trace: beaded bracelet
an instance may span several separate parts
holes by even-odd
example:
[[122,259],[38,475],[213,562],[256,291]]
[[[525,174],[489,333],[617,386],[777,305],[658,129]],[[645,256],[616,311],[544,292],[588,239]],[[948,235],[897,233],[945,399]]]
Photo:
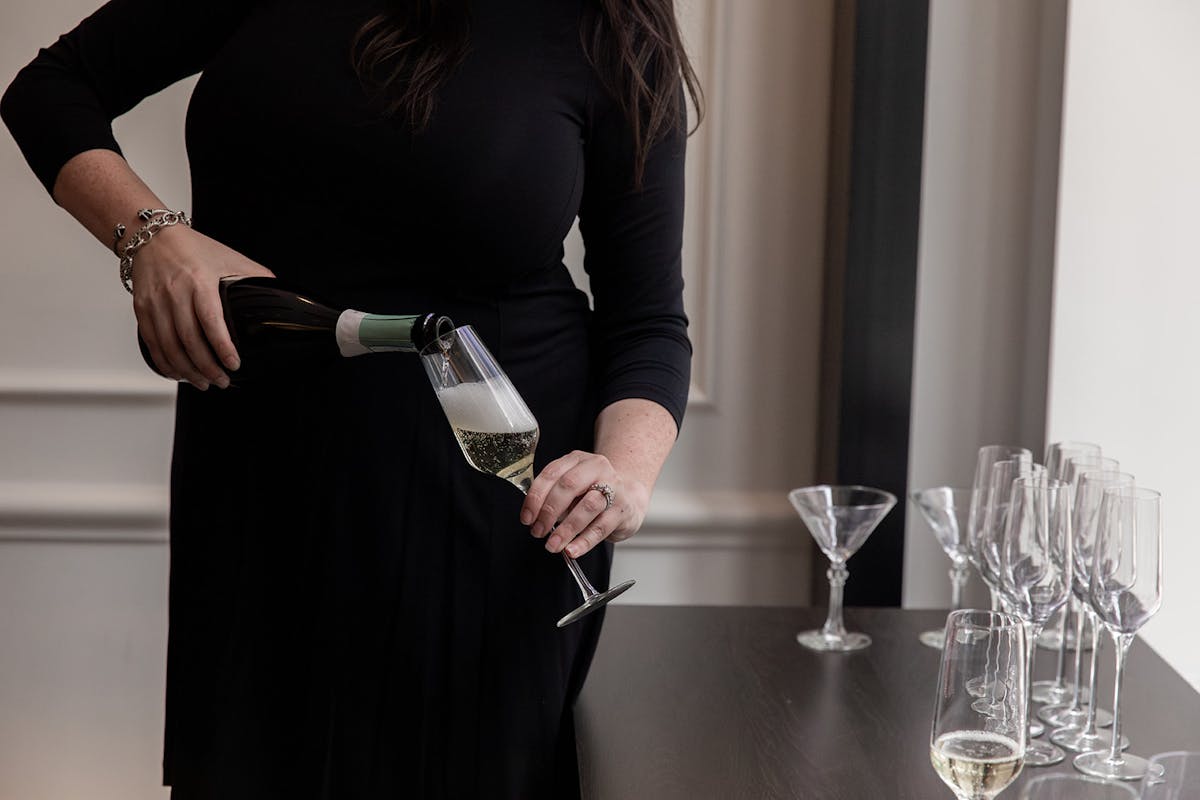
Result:
[[114,229],[113,253],[119,257],[119,273],[122,284],[129,293],[133,294],[132,273],[134,254],[164,228],[182,223],[191,228],[192,222],[184,211],[174,211],[166,209],[140,209],[137,218],[145,224],[132,236],[131,240],[122,246],[121,241],[127,230],[124,224],[118,223]]

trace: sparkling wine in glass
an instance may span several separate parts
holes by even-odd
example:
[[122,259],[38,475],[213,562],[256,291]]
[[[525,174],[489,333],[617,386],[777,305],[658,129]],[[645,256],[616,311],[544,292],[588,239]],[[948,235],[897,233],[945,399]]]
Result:
[[896,497],[888,492],[864,486],[835,486],[821,485],[792,490],[788,497],[812,536],[831,563],[827,576],[830,582],[830,601],[827,619],[822,629],[800,632],[796,637],[804,647],[824,651],[848,651],[861,649],[870,645],[870,637],[865,634],[846,632],[843,621],[843,588],[849,574],[844,564],[859,548],[896,502]]
[[[421,351],[422,362],[441,406],[468,463],[478,471],[501,478],[527,493],[533,481],[533,460],[539,436],[538,423],[520,395],[471,326],[462,326],[440,336]],[[562,555],[576,582],[584,603],[558,620],[558,627],[564,627],[599,608],[634,585],[635,581],[629,580],[601,592],[592,586],[575,559],[564,551]]]
[[1116,674],[1114,687],[1112,741],[1107,751],[1085,752],[1074,759],[1074,766],[1081,772],[1105,779],[1138,780],[1147,775],[1147,759],[1121,751],[1121,695],[1127,655],[1136,633],[1160,608],[1162,596],[1162,529],[1159,492],[1148,489],[1133,487],[1113,487],[1104,490],[1089,586],[1089,596],[1093,610],[1112,636],[1116,650]]
[[[909,498],[919,510],[952,564],[949,574],[952,588],[951,611],[960,610],[962,603],[962,593],[968,578],[968,557],[967,524],[970,507],[971,492],[967,489],[941,486],[912,492]],[[944,640],[944,628],[921,632],[919,639],[923,644],[938,649],[942,648]]]
[[[960,800],[991,800],[1016,779],[1024,763],[1027,740],[1027,689],[1025,681],[1026,640],[1022,623],[1007,613],[969,609],[952,612],[947,617],[930,742],[930,758],[935,771]],[[974,709],[975,695],[965,686],[972,677],[993,665],[998,678],[989,687],[990,714],[982,714]]]

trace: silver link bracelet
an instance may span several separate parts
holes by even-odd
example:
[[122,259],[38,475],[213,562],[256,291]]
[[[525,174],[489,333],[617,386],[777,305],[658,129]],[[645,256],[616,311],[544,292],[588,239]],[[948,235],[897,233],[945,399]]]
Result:
[[133,294],[132,273],[134,254],[154,237],[162,229],[181,223],[191,227],[192,221],[184,211],[174,211],[166,209],[140,209],[137,218],[145,224],[132,236],[131,240],[122,246],[121,241],[127,229],[124,224],[118,223],[114,229],[113,252],[120,258],[119,273],[122,284],[129,293]]

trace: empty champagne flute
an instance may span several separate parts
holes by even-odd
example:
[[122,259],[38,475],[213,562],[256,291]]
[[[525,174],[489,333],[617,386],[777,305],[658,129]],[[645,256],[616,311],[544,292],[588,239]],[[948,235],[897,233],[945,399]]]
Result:
[[820,548],[830,560],[831,565],[827,573],[830,584],[830,604],[826,622],[821,629],[802,632],[796,636],[800,644],[811,649],[825,651],[848,651],[861,649],[870,645],[871,639],[866,634],[846,631],[843,621],[843,588],[849,574],[845,564],[895,504],[897,497],[885,491],[863,486],[835,486],[822,485],[792,490],[787,496]]
[[[962,593],[968,578],[968,565],[967,520],[970,503],[970,490],[943,486],[915,491],[910,494],[910,500],[916,505],[952,564],[949,574],[952,588],[951,611],[960,610],[962,602]],[[918,639],[925,645],[939,649],[943,646],[944,628],[921,632]]]
[[[1084,616],[1091,622],[1090,639],[1089,677],[1086,692],[1082,689],[1082,648],[1076,652],[1076,683],[1079,688],[1073,693],[1071,703],[1043,707],[1038,713],[1039,718],[1058,729],[1051,734],[1051,741],[1076,753],[1107,748],[1111,742],[1110,733],[1098,729],[1112,724],[1112,713],[1100,707],[1095,684],[1099,654],[1101,650],[1101,628],[1090,605],[1089,587],[1101,501],[1106,488],[1135,485],[1134,476],[1129,473],[1087,470],[1081,473],[1075,491],[1073,521],[1074,531],[1072,593]],[[1122,747],[1128,747],[1128,740],[1123,740]]]
[[[467,325],[441,335],[421,351],[422,363],[463,453],[470,465],[478,471],[504,479],[526,494],[532,484],[534,455],[539,436],[538,423],[517,391],[472,327]],[[602,592],[594,588],[575,559],[564,551],[562,555],[583,596],[583,603],[557,621],[558,628],[572,623],[601,607],[635,584],[631,579]]]
[[[1026,642],[1022,622],[1002,612],[968,609],[952,612],[947,616],[930,742],[930,758],[935,771],[960,800],[991,800],[1014,781],[1023,767],[1027,741],[1027,687],[1025,681]],[[994,664],[998,665],[989,692],[993,713],[981,714],[973,708],[975,697],[966,687],[970,679]]]
[[[1045,463],[1050,478],[1069,481],[1065,473],[1067,464],[1072,457],[1101,456],[1101,447],[1095,443],[1066,441],[1052,443],[1046,448]],[[1061,650],[1065,645],[1070,647],[1067,615],[1071,612],[1069,607],[1064,609],[1060,616],[1046,627],[1039,639],[1038,645],[1051,650]],[[1036,682],[1034,699],[1040,702],[1062,703],[1068,695],[1061,668],[1056,680],[1047,690],[1043,681]]]
[[[1072,562],[1071,547],[1071,492],[1065,483],[1040,476],[1018,477],[1012,484],[1010,506],[1001,552],[1001,586],[1011,612],[1026,625],[1026,639],[1034,643],[1045,624],[1066,602],[1070,594]],[[1025,763],[1032,766],[1047,766],[1063,761],[1064,751],[1051,744],[1031,739],[1026,750]],[[1029,646],[1027,656],[1027,679],[1031,681],[1037,646]]]
[[1085,775],[1060,773],[1043,775],[1033,779],[1024,786],[1020,795],[1020,800],[1137,800],[1139,794],[1128,785],[1104,781]]
[[1137,632],[1160,608],[1162,595],[1162,531],[1160,494],[1152,490],[1134,487],[1113,487],[1105,490],[1102,500],[1089,589],[1092,607],[1113,638],[1116,651],[1116,675],[1114,687],[1112,741],[1108,750],[1083,753],[1074,759],[1076,770],[1105,779],[1138,780],[1147,774],[1148,762],[1143,757],[1121,752],[1121,693],[1128,651]]
[[1017,459],[1032,464],[1032,452],[1025,448],[1008,445],[987,445],[979,449],[973,481],[968,518],[968,559],[988,587],[991,597],[993,611],[999,608],[996,588],[985,572],[980,541],[987,512],[987,494],[991,476],[992,466],[999,461]]

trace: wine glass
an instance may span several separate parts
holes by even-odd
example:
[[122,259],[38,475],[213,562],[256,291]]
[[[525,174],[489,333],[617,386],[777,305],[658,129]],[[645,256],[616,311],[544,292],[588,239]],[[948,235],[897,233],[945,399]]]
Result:
[[993,610],[999,609],[996,589],[986,575],[980,547],[980,538],[983,531],[987,510],[987,494],[993,465],[999,461],[1018,459],[1032,464],[1032,453],[1029,449],[1008,445],[987,445],[979,449],[973,482],[968,519],[968,558],[988,587],[991,597]]
[[[1091,621],[1089,682],[1086,691],[1082,688],[1082,647],[1076,653],[1076,687],[1071,703],[1045,706],[1038,713],[1039,718],[1060,729],[1051,734],[1051,741],[1074,752],[1085,752],[1110,746],[1110,733],[1097,730],[1112,723],[1112,713],[1100,708],[1095,685],[1099,653],[1101,649],[1100,628],[1090,604],[1088,592],[1101,502],[1105,488],[1136,485],[1134,476],[1128,473],[1104,470],[1097,471],[1087,470],[1080,474],[1076,486],[1073,518],[1074,532],[1072,593],[1081,610],[1081,615]],[[1124,739],[1122,747],[1128,747],[1128,741]],[[1085,695],[1088,706],[1083,707]]]
[[[1081,660],[1080,644],[1083,640],[1083,616],[1078,607],[1078,601],[1072,595],[1055,625],[1049,624],[1038,641],[1038,645],[1057,651],[1055,679],[1047,681],[1034,681],[1032,685],[1032,696],[1035,702],[1054,704],[1063,704],[1075,694],[1075,684],[1066,681],[1067,649],[1075,650],[1075,680],[1078,684]],[[1111,470],[1116,471],[1120,469],[1118,460],[1101,456],[1097,453],[1089,453],[1082,455],[1067,455],[1058,477],[1075,491],[1078,485],[1078,478],[1083,471]],[[1056,634],[1048,642],[1046,635],[1047,630]],[[1045,719],[1040,711],[1038,717]],[[1073,622],[1074,631],[1070,626]]]
[[798,642],[811,649],[825,651],[848,651],[861,649],[871,645],[870,637],[865,634],[846,632],[843,621],[843,588],[849,574],[844,564],[859,548],[896,502],[896,497],[888,492],[864,486],[836,486],[820,485],[792,490],[787,496],[820,548],[830,560],[831,565],[827,573],[830,584],[830,601],[827,619],[822,629],[802,632],[797,635]]
[[[441,406],[468,463],[478,471],[504,479],[526,494],[532,484],[534,455],[539,436],[539,425],[522,398],[472,327],[467,325],[441,335],[421,351],[422,362]],[[584,603],[557,621],[560,628],[578,620],[602,606],[634,585],[635,581],[629,580],[601,592],[592,586],[575,559],[564,551],[562,555],[581,592]]]
[[1141,796],[1143,800],[1200,800],[1200,752],[1173,751],[1155,755],[1150,761],[1147,773],[1143,783]]
[[[966,609],[952,612],[947,617],[930,742],[930,756],[934,769],[960,800],[990,800],[1006,788],[1019,774],[1023,766],[1027,742],[1027,687],[1025,681],[1026,641],[1022,622],[1003,612]],[[974,709],[975,697],[966,684],[993,663],[997,664],[997,680],[991,682],[989,692],[993,712],[983,715]]]
[[[1040,476],[1018,477],[1012,484],[1010,506],[1001,552],[1001,586],[1011,612],[1025,624],[1027,640],[1033,644],[1050,617],[1067,602],[1071,588],[1071,492],[1065,483]],[[1062,750],[1048,743],[1031,739],[1026,750],[1025,763],[1032,766],[1048,766],[1062,761],[1065,756]],[[1037,646],[1029,646],[1027,656],[1027,676],[1031,681]]]
[[1074,764],[1079,771],[1105,779],[1138,780],[1147,774],[1148,760],[1121,751],[1121,692],[1128,651],[1137,632],[1160,608],[1162,595],[1162,534],[1160,494],[1153,490],[1134,487],[1112,487],[1105,490],[1102,500],[1089,589],[1092,607],[1113,638],[1116,651],[1116,674],[1114,692],[1113,740],[1108,751],[1087,752],[1075,757]]
[[[952,565],[949,574],[952,588],[951,611],[960,610],[962,602],[962,592],[968,578],[967,541],[967,520],[970,508],[970,490],[943,486],[911,492],[910,499],[920,511]],[[941,650],[944,639],[944,628],[921,632],[918,639],[925,645]]]
[[[1100,457],[1102,448],[1095,443],[1066,441],[1051,443],[1046,450],[1045,464],[1050,478],[1071,482],[1065,474],[1069,461],[1075,457]],[[1038,645],[1048,649],[1062,649],[1070,644],[1066,639],[1069,635],[1067,615],[1072,611],[1068,606],[1054,623],[1048,625],[1039,639]],[[1034,689],[1034,698],[1040,702],[1062,703],[1066,698],[1070,689],[1063,682],[1062,670],[1065,654],[1060,659],[1060,670],[1056,679],[1047,689],[1045,681],[1036,682]]]
[[1104,781],[1086,775],[1057,773],[1042,775],[1028,782],[1021,791],[1020,800],[1137,800],[1138,794],[1129,785]]

